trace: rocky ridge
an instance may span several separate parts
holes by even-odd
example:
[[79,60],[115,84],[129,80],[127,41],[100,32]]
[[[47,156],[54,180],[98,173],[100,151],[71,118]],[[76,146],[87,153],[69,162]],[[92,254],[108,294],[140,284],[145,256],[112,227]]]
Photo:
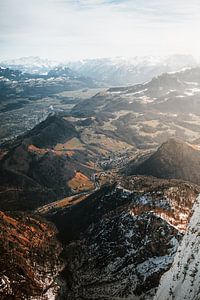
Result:
[[168,272],[161,278],[161,282],[159,286],[158,290],[154,299],[157,300],[171,300],[173,299],[178,300],[182,299],[193,300],[198,300],[200,292],[199,269],[199,260],[200,228],[199,222],[200,204],[200,197],[198,197],[197,201],[194,206],[193,211],[193,215],[190,221],[189,225],[181,243],[178,249],[172,266]]
[[199,192],[199,187],[192,184],[174,180],[161,180],[151,177],[140,177],[135,176],[121,179],[113,185],[104,187],[81,202],[66,208],[61,208],[45,216],[50,220],[55,223],[59,231],[59,237],[66,246],[64,251],[67,264],[64,273],[67,280],[67,299],[78,299],[83,297],[87,299],[144,299],[152,299],[159,282],[161,275],[169,269],[173,261],[177,248],[188,223],[192,206]]
[[61,245],[56,238],[57,231],[54,225],[49,223],[43,219],[34,215],[22,213],[8,213],[0,212],[0,268],[1,272],[0,281],[0,298],[3,300],[23,300],[32,299],[37,300],[41,299],[48,300],[51,293],[52,297],[50,298],[54,300],[60,289],[58,277],[64,267],[64,263],[60,256],[62,249]]

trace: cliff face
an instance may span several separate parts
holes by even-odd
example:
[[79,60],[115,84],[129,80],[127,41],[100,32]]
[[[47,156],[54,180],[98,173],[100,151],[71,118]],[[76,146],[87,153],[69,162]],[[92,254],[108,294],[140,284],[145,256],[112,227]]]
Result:
[[53,225],[33,215],[23,213],[11,214],[0,212],[0,268],[1,272],[0,281],[0,299],[4,300],[11,299],[17,300],[28,299],[54,299],[55,295],[59,292],[59,285],[57,281],[59,274],[63,268],[63,263],[60,258],[62,248],[56,238],[57,231]]
[[105,216],[101,221],[91,226],[82,236],[82,240],[71,243],[66,249],[68,269],[72,286],[68,288],[66,299],[128,299],[136,299],[140,297],[151,296],[158,284],[161,275],[170,267],[181,236],[178,231],[161,218],[156,216],[151,212],[138,215],[134,215],[128,206],[120,212],[114,212],[110,215]]
[[177,252],[172,267],[163,277],[157,293],[154,299],[157,300],[183,300],[181,299],[190,300],[198,300],[200,296],[200,271],[199,267],[200,247],[200,225],[199,221],[200,209],[200,196],[199,196],[193,210],[194,212],[188,227],[187,231]]
[[66,244],[64,251],[66,258],[65,276],[67,283],[67,291],[66,298],[71,300],[80,299],[152,299],[161,277],[171,266],[178,246],[189,220],[191,208],[199,192],[199,188],[195,185],[176,180],[161,180],[150,177],[133,177],[122,178],[113,185],[105,187],[94,193],[83,201],[66,209],[61,209],[53,213],[49,218],[54,221],[59,230],[60,237]]

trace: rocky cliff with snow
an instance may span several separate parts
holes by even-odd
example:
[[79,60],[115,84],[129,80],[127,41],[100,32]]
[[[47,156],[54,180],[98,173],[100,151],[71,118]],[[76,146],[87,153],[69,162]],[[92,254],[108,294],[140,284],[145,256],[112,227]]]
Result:
[[65,276],[67,285],[66,299],[133,299],[152,299],[161,277],[171,266],[178,246],[189,220],[191,208],[199,192],[199,188],[192,184],[174,180],[162,180],[150,177],[136,177],[132,176],[128,178],[122,178],[113,185],[105,186],[88,197],[83,201],[67,208],[62,207],[46,216],[58,226],[60,240],[65,244],[64,250],[66,261]]
[[193,215],[191,219],[188,227],[180,246],[179,246],[172,266],[170,270],[162,277],[161,282],[154,300],[200,300],[200,267],[199,269],[200,260],[199,262],[200,252],[200,196],[199,196],[194,206],[193,211]]

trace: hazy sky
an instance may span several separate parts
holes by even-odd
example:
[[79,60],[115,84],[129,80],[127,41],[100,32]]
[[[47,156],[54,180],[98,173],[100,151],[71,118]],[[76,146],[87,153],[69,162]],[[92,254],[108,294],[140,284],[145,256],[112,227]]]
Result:
[[190,53],[196,56],[200,56],[200,0],[0,0],[0,59],[34,55],[61,60],[76,59],[92,57],[126,56],[145,55],[162,55],[174,53]]

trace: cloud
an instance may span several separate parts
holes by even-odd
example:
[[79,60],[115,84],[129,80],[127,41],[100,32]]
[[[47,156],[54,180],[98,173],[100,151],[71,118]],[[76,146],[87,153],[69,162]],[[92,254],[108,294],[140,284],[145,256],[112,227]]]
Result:
[[67,59],[75,59],[87,57],[126,56],[156,54],[154,55],[178,52],[183,53],[192,53],[196,55],[200,52],[200,46],[198,40],[200,24],[200,3],[196,0],[150,0],[49,0],[1,0],[0,7],[0,35],[1,47],[0,58],[34,55],[46,56],[50,58]]

